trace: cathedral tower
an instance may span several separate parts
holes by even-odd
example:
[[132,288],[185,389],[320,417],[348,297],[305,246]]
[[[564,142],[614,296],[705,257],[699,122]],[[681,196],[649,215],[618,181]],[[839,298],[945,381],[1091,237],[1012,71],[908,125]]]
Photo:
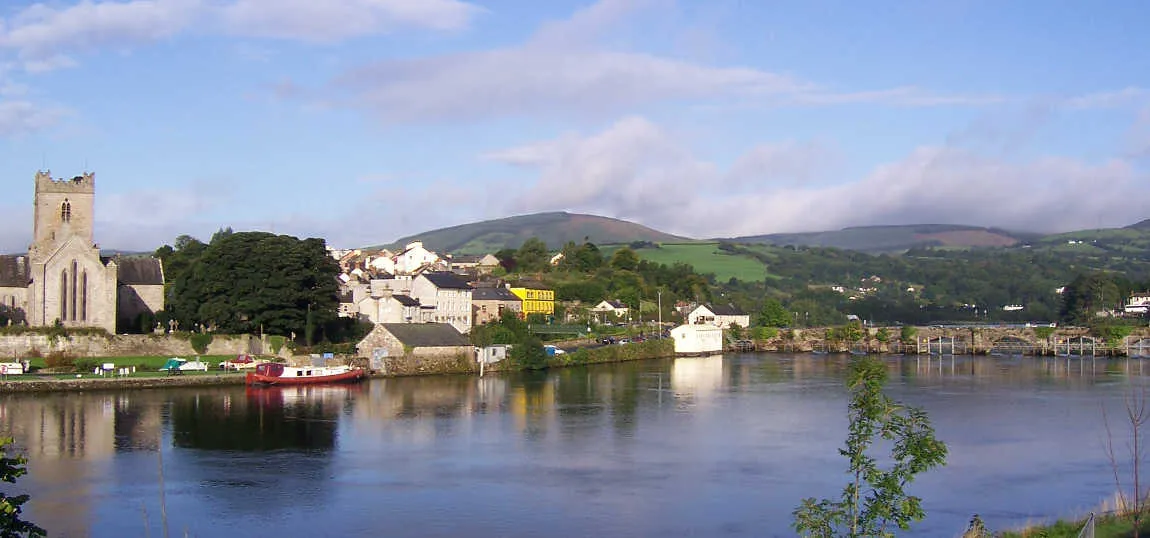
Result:
[[87,173],[68,179],[53,179],[48,171],[39,171],[35,175],[34,222],[32,253],[43,255],[50,253],[65,240],[72,237],[80,238],[85,246],[93,246],[93,225],[95,184],[94,173]]

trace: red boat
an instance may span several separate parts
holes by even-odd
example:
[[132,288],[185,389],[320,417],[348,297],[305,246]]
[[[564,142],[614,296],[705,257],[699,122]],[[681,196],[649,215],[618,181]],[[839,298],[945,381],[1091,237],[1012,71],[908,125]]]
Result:
[[295,385],[356,382],[362,380],[367,374],[362,368],[346,366],[331,366],[317,367],[313,366],[293,367],[277,363],[264,363],[257,366],[255,371],[247,374],[246,381],[248,385],[262,384],[267,385]]

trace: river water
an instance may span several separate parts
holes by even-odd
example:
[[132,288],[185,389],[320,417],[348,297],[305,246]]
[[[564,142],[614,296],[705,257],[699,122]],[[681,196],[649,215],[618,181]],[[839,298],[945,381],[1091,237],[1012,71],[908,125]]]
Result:
[[[33,495],[27,515],[55,536],[162,537],[165,515],[170,536],[310,537],[315,536],[527,537],[548,536],[792,536],[790,514],[803,497],[836,497],[845,483],[845,460],[836,453],[846,434],[845,356],[745,354],[706,358],[655,360],[501,376],[376,379],[358,386],[247,390],[239,387],[1,396],[0,428],[13,434],[30,459],[29,472],[17,485]],[[1121,451],[1130,430],[1121,420],[1124,395],[1145,384],[1141,361],[1091,359],[888,357],[890,395],[926,409],[951,453],[947,466],[924,475],[910,490],[924,498],[928,516],[909,536],[956,536],[975,512],[996,529],[1089,511],[1116,489],[1105,448],[1104,406]]]

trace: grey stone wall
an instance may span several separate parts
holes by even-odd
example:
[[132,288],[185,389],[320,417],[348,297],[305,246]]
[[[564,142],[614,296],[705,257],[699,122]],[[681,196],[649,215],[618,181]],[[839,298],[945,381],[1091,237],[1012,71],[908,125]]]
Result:
[[[44,355],[56,350],[78,357],[131,356],[137,355],[146,356],[188,356],[197,354],[188,339],[169,335],[118,335],[109,337],[92,335],[75,335],[53,339],[46,335],[29,333],[20,335],[0,335],[0,358],[25,358],[33,349]],[[250,335],[215,335],[204,355],[234,355],[244,353],[257,354],[270,353],[271,346]],[[285,356],[289,353],[285,347],[280,353]]]

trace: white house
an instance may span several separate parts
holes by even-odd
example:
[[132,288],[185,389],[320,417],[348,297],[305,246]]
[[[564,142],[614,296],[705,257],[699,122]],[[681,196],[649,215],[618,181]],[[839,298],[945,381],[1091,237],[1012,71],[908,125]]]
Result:
[[612,315],[616,318],[623,318],[627,316],[629,309],[626,305],[616,300],[603,300],[590,310],[595,313],[607,315],[608,314]]
[[744,328],[750,326],[750,316],[734,307],[730,305],[700,305],[688,314],[687,319],[689,324],[694,325],[706,324],[713,325],[721,329],[725,329],[734,324]]
[[714,353],[721,352],[723,348],[723,338],[722,329],[711,324],[685,324],[675,328],[670,331],[674,344],[675,355],[708,355]]
[[1150,312],[1150,293],[1142,293],[1140,294],[1132,294],[1125,306],[1124,311],[1127,314],[1131,314],[1144,315]]
[[457,275],[450,272],[425,272],[416,277],[413,281],[411,289],[411,296],[418,301],[421,307],[433,309],[430,314],[433,319],[424,319],[428,321],[451,324],[459,333],[468,333],[472,325],[472,287]]
[[403,251],[393,257],[394,265],[393,274],[411,274],[423,267],[432,265],[441,261],[439,256],[435,253],[425,248],[421,241],[415,241],[406,245]]
[[358,302],[358,316],[362,319],[378,324],[383,323],[410,323],[422,321],[420,303],[410,296],[385,292],[382,296],[366,297]]

